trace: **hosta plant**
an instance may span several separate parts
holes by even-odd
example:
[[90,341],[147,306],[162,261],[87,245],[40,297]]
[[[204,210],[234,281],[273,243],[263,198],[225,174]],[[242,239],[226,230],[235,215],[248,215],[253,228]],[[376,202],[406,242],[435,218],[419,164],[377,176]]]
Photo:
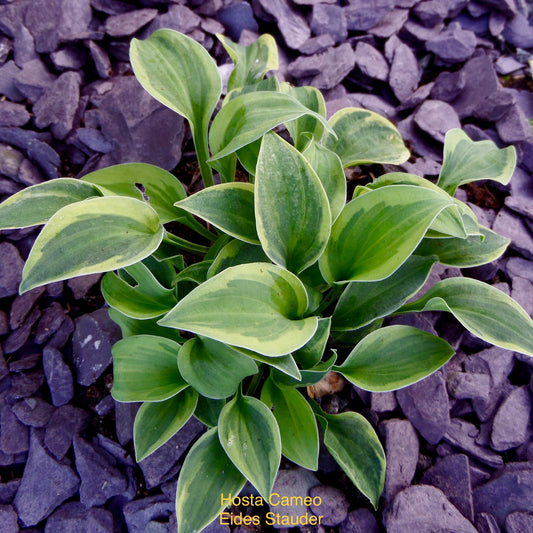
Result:
[[443,165],[437,183],[403,172],[386,173],[355,189],[348,202],[344,167],[368,164],[402,165],[410,156],[394,124],[374,113],[360,108],[343,108],[326,121],[324,97],[313,87],[293,87],[265,74],[278,66],[274,40],[266,34],[246,48],[219,36],[235,65],[221,102],[222,83],[215,63],[202,46],[180,33],[161,29],[145,40],[131,42],[131,61],[137,79],[152,96],[187,119],[195,145],[204,188],[190,196],[173,174],[148,164],[132,163],[105,168],[78,179],[63,178],[30,187],[8,198],[0,207],[0,228],[16,228],[44,224],[24,267],[21,292],[58,280],[104,271],[101,287],[113,320],[120,325],[124,337],[113,346],[113,397],[120,402],[142,402],[134,423],[134,445],[139,462],[160,447],[193,416],[209,427],[185,457],[178,482],[176,507],[180,533],[200,531],[219,515],[226,504],[220,495],[238,495],[247,480],[268,501],[282,457],[310,470],[317,470],[320,425],[324,444],[355,486],[377,507],[385,481],[385,454],[373,426],[357,412],[329,413],[307,395],[307,388],[334,371],[356,386],[369,391],[392,391],[419,381],[445,364],[455,352],[445,340],[410,326],[387,324],[389,316],[440,310],[451,314],[472,334],[495,345],[533,356],[533,322],[519,305],[499,290],[469,277],[446,278],[421,294],[433,266],[472,267],[494,261],[505,251],[509,241],[480,224],[471,208],[453,196],[458,186],[481,179],[508,183],[515,165],[514,148],[499,149],[490,141],[472,142],[460,129],[447,132]]

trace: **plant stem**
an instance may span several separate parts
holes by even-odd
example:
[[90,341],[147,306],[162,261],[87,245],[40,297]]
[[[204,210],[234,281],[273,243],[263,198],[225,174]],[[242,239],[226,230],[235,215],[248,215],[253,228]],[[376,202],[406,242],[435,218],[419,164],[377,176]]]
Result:
[[213,176],[211,166],[206,162],[209,157],[208,139],[207,130],[207,125],[200,126],[199,131],[195,131],[191,123],[191,128],[193,131],[193,139],[197,154],[204,187],[209,187],[214,185]]
[[261,364],[258,373],[253,376],[252,380],[251,380],[247,390],[246,395],[251,396],[256,392],[257,388],[261,381],[263,377],[266,366],[265,364]]
[[218,238],[218,235],[210,231],[206,228],[199,222],[192,217],[180,220],[180,222],[191,229],[195,231],[200,235],[212,242]]
[[172,234],[167,232],[164,238],[164,241],[175,245],[181,249],[188,252],[199,255],[203,255],[208,252],[208,247],[191,242],[176,236]]
[[313,314],[320,314],[332,304],[334,300],[336,300],[344,290],[344,286],[340,285],[332,287],[326,295],[318,308]]

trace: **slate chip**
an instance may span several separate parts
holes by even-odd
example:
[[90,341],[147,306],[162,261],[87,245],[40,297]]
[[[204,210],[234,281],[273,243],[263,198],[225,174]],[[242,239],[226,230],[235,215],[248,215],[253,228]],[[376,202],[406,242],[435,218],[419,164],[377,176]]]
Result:
[[438,58],[447,63],[457,63],[462,62],[470,58],[473,54],[475,50],[477,42],[475,34],[471,31],[462,29],[458,27],[451,28],[451,24],[449,29],[445,30],[438,36],[430,40],[426,44],[427,50],[434,53]]
[[202,19],[194,12],[184,5],[171,5],[166,13],[159,14],[141,34],[141,38],[146,38],[159,28],[169,28],[186,34],[190,33],[199,27]]
[[111,512],[102,508],[92,508],[88,510],[79,502],[72,501],[62,505],[48,518],[44,529],[44,533],[54,533],[61,531],[67,533],[84,531],[94,533],[107,533],[114,530],[114,520]]
[[505,527],[505,531],[508,533],[522,533],[533,530],[533,516],[529,514],[525,513],[518,512],[514,512],[509,514],[506,518],[504,523]]
[[431,97],[435,100],[439,100],[447,102],[453,101],[461,92],[465,86],[466,81],[465,72],[463,69],[455,72],[442,71],[437,77],[431,91]]
[[383,55],[374,47],[364,42],[358,42],[355,51],[355,65],[368,77],[382,81],[386,81],[388,79],[389,71],[389,66]]
[[247,2],[240,1],[232,3],[217,11],[216,16],[218,21],[223,24],[231,38],[236,41],[239,40],[243,30],[249,30],[255,32],[259,30],[251,5]]
[[444,143],[446,132],[452,129],[461,127],[461,123],[458,116],[453,107],[445,102],[434,100],[425,100],[414,115],[414,120],[416,125],[438,142]]
[[412,10],[412,14],[425,26],[432,27],[442,22],[448,13],[448,8],[445,2],[434,0],[428,0],[416,4]]
[[15,87],[23,96],[27,98],[33,103],[37,102],[45,92],[47,88],[51,86],[56,79],[54,75],[49,72],[45,65],[40,59],[36,58],[24,64],[23,67],[13,78]]
[[309,494],[312,498],[319,497],[322,505],[318,506],[311,504],[310,509],[317,516],[322,516],[322,524],[326,526],[337,526],[346,519],[348,513],[349,503],[345,495],[342,491],[335,487],[324,485],[318,485],[310,489]]
[[40,311],[37,309],[33,309],[21,326],[11,333],[5,341],[3,346],[5,354],[10,354],[15,352],[21,348],[26,342],[29,339],[33,326],[40,316]]
[[511,239],[510,247],[522,254],[525,258],[533,260],[533,237],[521,217],[504,207],[499,212],[494,222],[492,229],[497,233]]
[[24,126],[30,120],[30,116],[24,105],[11,102],[6,100],[7,101],[0,101],[0,126],[16,126],[14,127]]
[[73,397],[74,393],[72,373],[69,366],[63,360],[62,354],[56,349],[50,346],[46,346],[43,351],[43,366],[53,405],[57,407],[67,404]]
[[522,141],[526,141],[531,139],[533,135],[530,123],[526,116],[518,106],[513,106],[497,121],[496,128],[499,136],[504,143],[509,144],[517,143]]
[[394,0],[377,0],[371,4],[363,0],[351,0],[345,9],[348,27],[349,30],[360,31],[364,31],[373,27],[384,19],[386,15],[392,11],[395,5]]
[[0,298],[3,298],[17,294],[19,285],[22,277],[22,270],[24,263],[17,249],[13,244],[6,242],[0,242],[0,255],[3,259],[0,263]]
[[106,138],[100,130],[93,128],[78,128],[76,131],[76,135],[83,144],[92,150],[101,153],[107,153],[111,152],[114,148],[113,143],[106,139]]
[[4,453],[10,455],[14,455],[28,451],[30,442],[29,439],[30,436],[28,427],[21,423],[11,410],[10,406],[4,405],[0,411],[0,423],[1,427],[0,438],[0,450]]
[[12,505],[0,505],[0,530],[7,532],[12,532],[19,531],[17,514]]
[[17,102],[23,100],[25,96],[21,91],[19,91],[15,84],[15,78],[21,71],[12,59],[0,66],[0,95],[3,95],[13,102]]
[[89,423],[90,419],[90,415],[82,409],[69,405],[65,405],[57,408],[53,414],[45,432],[44,443],[47,449],[59,460],[63,459],[70,448],[75,435],[83,430]]
[[461,372],[449,372],[447,376],[447,387],[450,395],[457,399],[476,399],[488,402],[491,389],[491,379],[489,375],[481,373],[477,373],[471,372],[467,373]]
[[129,533],[145,533],[147,530],[147,525],[151,522],[156,520],[159,522],[168,519],[174,510],[175,504],[168,501],[164,495],[156,495],[127,503],[123,509],[124,516],[128,529]]
[[41,398],[37,397],[31,397],[20,400],[13,405],[12,410],[16,417],[25,425],[33,427],[45,427],[56,409]]
[[79,479],[68,464],[60,463],[46,452],[35,430],[32,430],[29,454],[20,485],[14,500],[14,506],[18,513],[19,518],[24,526],[34,526],[49,515],[58,505],[75,494],[79,486]]
[[311,19],[310,23],[310,27],[314,35],[329,34],[337,44],[346,39],[348,34],[347,21],[345,14],[345,10],[341,7],[336,5],[321,4],[317,4],[313,6]]
[[110,78],[113,74],[113,70],[111,62],[107,53],[105,50],[93,41],[89,41],[89,51],[98,74],[102,79],[106,79]]
[[65,317],[65,312],[58,302],[53,302],[50,306],[43,311],[36,328],[34,340],[36,344],[41,345],[59,329]]
[[510,43],[519,48],[525,49],[533,47],[533,30],[527,18],[523,14],[518,13],[507,23],[503,32],[503,37]]
[[389,83],[392,90],[400,102],[406,100],[414,91],[417,87],[420,79],[420,69],[416,58],[410,47],[402,43],[396,48],[390,70],[389,77]]
[[146,8],[144,9],[139,9],[121,14],[112,15],[107,18],[105,22],[105,32],[112,37],[121,37],[130,36],[134,34],[156,17],[158,13],[157,9]]
[[368,509],[362,508],[350,512],[345,520],[339,525],[339,533],[379,533],[379,527],[375,517]]
[[54,179],[58,177],[58,171],[61,161],[58,153],[47,143],[35,139],[30,142],[28,148],[28,157],[41,169],[48,179]]

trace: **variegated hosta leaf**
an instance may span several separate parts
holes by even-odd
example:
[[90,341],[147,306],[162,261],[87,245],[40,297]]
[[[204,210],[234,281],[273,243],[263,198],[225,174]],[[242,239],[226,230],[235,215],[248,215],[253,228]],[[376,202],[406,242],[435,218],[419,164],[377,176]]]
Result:
[[236,182],[217,185],[202,190],[177,203],[177,206],[205,220],[226,233],[238,239],[255,244],[259,244],[256,228],[254,210],[254,185],[247,183]]
[[102,195],[96,187],[77,179],[69,178],[59,178],[28,187],[14,194],[0,204],[0,229],[23,228],[46,223],[52,215],[64,206],[93,197]]
[[[112,166],[89,173],[80,179],[96,186],[105,196],[126,196],[141,200],[146,197],[147,201],[158,214],[162,224],[188,216],[181,209],[174,207],[175,203],[186,197],[185,189],[175,176],[156,166],[143,163],[126,163]],[[144,191],[139,190],[138,185],[143,187]]]
[[314,367],[321,359],[324,353],[329,336],[331,323],[331,317],[319,319],[316,333],[303,347],[295,351],[293,355],[297,361],[301,364],[302,368],[307,369]]
[[230,267],[248,263],[261,262],[270,263],[270,259],[265,254],[261,246],[253,245],[240,240],[234,239],[223,247],[216,256],[208,270],[207,276],[211,277]]
[[343,364],[333,368],[355,385],[365,390],[380,392],[396,390],[419,381],[434,372],[448,361],[454,355],[454,350],[445,340],[410,326],[397,325],[382,328],[369,334],[353,350]]
[[257,232],[265,253],[276,263],[295,273],[300,272],[315,262],[324,250],[330,233],[331,219],[328,198],[319,178],[307,160],[293,147],[274,133],[268,133],[263,140],[258,161],[255,188],[255,208]]
[[325,146],[339,155],[345,167],[368,163],[375,163],[402,164],[410,157],[410,153],[405,146],[399,132],[391,122],[378,114],[368,110],[348,107],[337,112],[330,118],[329,123],[337,135],[337,139],[330,135],[326,137]]
[[509,182],[516,166],[516,152],[513,145],[500,150],[492,140],[472,141],[462,129],[452,129],[446,133],[444,148],[444,157],[443,164],[439,178],[438,185],[450,194],[454,194],[458,186],[474,181],[489,179],[504,184]]
[[301,318],[307,309],[307,294],[301,282],[291,273],[277,266],[264,263],[251,263],[226,269],[193,290],[178,303],[164,318],[159,321],[160,325],[193,332],[229,344],[249,349],[273,357],[287,354],[303,346],[315,333],[317,326],[317,317]]
[[460,323],[474,335],[492,344],[511,350],[533,356],[533,322],[524,310],[511,298],[497,289],[480,281],[468,278],[457,277],[443,280],[434,285],[422,298],[402,307],[398,312],[435,311],[450,311]]
[[128,266],[144,259],[157,249],[162,240],[164,231],[157,214],[148,204],[135,199],[123,197],[100,197],[81,201],[63,207],[52,216],[36,240],[24,268],[20,292],[25,292],[37,286],[82,275],[114,270]]
[[396,185],[377,189],[356,198],[346,205],[333,226],[328,244],[324,253],[320,258],[319,263],[322,274],[328,282],[367,281],[378,281],[386,278],[395,272],[414,251],[439,213],[453,204],[453,199],[426,188],[407,185]]

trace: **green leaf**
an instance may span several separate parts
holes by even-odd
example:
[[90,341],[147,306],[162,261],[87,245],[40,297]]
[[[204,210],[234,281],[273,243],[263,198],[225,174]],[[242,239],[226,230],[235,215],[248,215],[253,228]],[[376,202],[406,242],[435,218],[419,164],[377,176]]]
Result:
[[438,184],[444,190],[453,195],[458,186],[474,181],[489,179],[504,184],[509,182],[516,166],[516,152],[514,147],[510,146],[499,150],[492,140],[486,140],[474,142],[460,129],[452,129],[446,133],[444,147],[444,158]]
[[217,33],[217,36],[226,50],[235,65],[235,67],[230,76],[228,82],[228,92],[233,89],[258,83],[268,71],[278,69],[278,52],[276,42],[272,36],[268,34],[261,35],[256,41],[245,47],[238,44],[232,41],[223,35]]
[[213,428],[203,435],[193,446],[187,455],[180,472],[177,486],[176,509],[179,533],[196,533],[201,531],[217,517],[226,505],[221,500],[221,495],[238,495],[243,487],[246,480],[235,467],[227,456],[219,441],[217,428]]
[[[377,435],[369,422],[359,414],[354,412],[347,412],[337,415],[327,415],[320,411],[319,417],[324,423],[324,444],[339,465],[354,484],[371,502],[376,510],[384,487],[386,466],[385,461],[385,454]],[[312,405],[315,412],[319,409],[313,401]]]
[[255,223],[254,206],[254,185],[247,183],[236,182],[217,185],[204,189],[181,201],[177,205],[181,208],[209,222],[226,233],[238,239],[255,244],[259,244]]
[[301,364],[303,368],[308,369],[315,366],[321,359],[324,353],[329,336],[331,321],[331,317],[321,318],[318,321],[318,326],[315,335],[301,348],[295,351],[293,355],[297,361]]
[[317,317],[301,318],[307,307],[307,295],[305,289],[296,276],[279,267],[265,263],[252,263],[229,268],[197,287],[179,302],[158,324],[193,332],[228,344],[250,349],[268,356],[278,356],[287,354],[303,346],[315,333],[317,326]]
[[21,293],[41,285],[87,274],[109,271],[128,266],[145,258],[157,249],[163,237],[164,229],[160,224],[157,213],[147,204],[135,199],[119,197],[100,197],[86,200],[65,206],[52,216],[37,238],[23,270],[23,278],[20,288]]
[[145,319],[141,320],[131,318],[121,313],[117,310],[109,307],[108,312],[110,318],[121,328],[122,337],[127,337],[137,335],[151,335],[168,338],[179,343],[186,341],[179,335],[178,331],[170,328],[165,328],[158,325],[156,319]]
[[187,422],[194,412],[197,402],[198,396],[197,392],[190,388],[186,388],[174,396],[164,401],[144,403],[136,414],[133,431],[135,453],[137,462],[144,459],[163,445]]
[[265,356],[256,352],[242,348],[234,347],[234,349],[259,362],[264,363],[276,369],[297,381],[301,380],[301,374],[295,361],[291,354],[278,357],[273,357]]
[[209,278],[221,272],[227,268],[238,265],[259,262],[263,262],[270,263],[270,259],[266,255],[260,246],[250,244],[240,240],[232,240],[222,248],[214,260],[207,274]]
[[199,394],[198,401],[194,415],[197,419],[209,427],[213,427],[217,426],[220,412],[225,404],[225,400],[218,400],[206,398],[200,395]]
[[188,386],[187,382],[181,377],[178,370],[177,361],[180,345],[170,339],[148,335],[137,335],[120,340],[112,346],[114,376],[112,394],[115,399],[122,402],[161,401],[170,398]]
[[438,262],[444,265],[460,268],[467,268],[482,265],[498,259],[505,251],[511,240],[501,236],[483,226],[479,226],[483,239],[478,236],[472,236],[465,239],[423,239],[414,253],[423,256],[434,256],[438,257]]
[[400,134],[394,125],[389,121],[376,113],[367,110],[348,107],[337,112],[330,118],[329,123],[337,135],[337,139],[330,135],[326,137],[325,146],[339,155],[344,167],[367,163],[383,163],[400,165],[409,159],[410,155],[404,144]]
[[338,347],[350,348],[351,349],[370,333],[382,327],[384,319],[378,319],[365,326],[352,330],[331,330],[331,338],[334,345]]
[[376,392],[393,391],[412,384],[421,380],[434,372],[448,361],[454,355],[454,350],[445,340],[410,326],[397,325],[383,328],[371,333],[362,340],[354,349],[343,364],[333,368],[355,385],[365,390]]
[[324,250],[330,233],[331,219],[328,199],[319,178],[305,158],[294,148],[274,133],[268,133],[263,140],[257,166],[255,200],[255,210],[258,235],[265,253],[276,263],[293,272],[298,273],[315,262]]
[[300,372],[301,376],[299,379],[294,379],[293,377],[274,371],[271,375],[278,386],[285,387],[294,387],[299,388],[314,385],[324,378],[330,371],[336,361],[337,357],[336,353],[334,350],[332,355],[328,360],[320,362],[314,367],[307,370],[303,370]]
[[474,335],[494,345],[528,355],[533,356],[533,322],[524,310],[511,298],[497,289],[482,282],[473,279],[456,277],[443,280],[434,285],[422,298],[402,307],[399,312],[403,313],[421,311],[444,311],[451,312],[460,323]]
[[399,269],[386,279],[372,283],[364,282],[352,282],[347,285],[338,302],[332,317],[332,329],[337,330],[353,330],[371,323],[376,319],[388,316],[399,308],[420,290],[426,281],[437,258],[433,256],[425,257],[411,256]]
[[[311,140],[320,142],[324,132],[324,125],[313,116],[305,115],[295,120],[287,123],[287,128],[294,142],[295,147],[300,151],[303,151]],[[306,107],[324,117],[326,117],[326,107],[323,95],[319,90],[312,86],[294,87],[287,83],[281,84],[281,90],[292,96]]]
[[181,348],[178,359],[178,367],[183,378],[203,396],[214,399],[223,399],[233,395],[244,378],[257,373],[258,369],[256,364],[253,360],[224,344],[207,338],[196,337],[186,342]]
[[218,113],[212,123],[209,135],[210,144],[213,155],[211,160],[217,160],[234,152],[240,148],[258,139],[275,127],[283,123],[290,121],[307,114],[314,116],[330,130],[329,126],[323,117],[313,112],[301,104],[294,98],[286,94],[267,91],[260,91],[240,95],[227,103]]
[[148,268],[142,263],[137,263],[125,268],[126,272],[131,276],[136,284],[132,285],[113,273],[109,272],[102,278],[101,285],[102,293],[108,304],[130,318],[144,319],[157,317],[167,312],[177,303],[173,291],[162,286]]
[[319,441],[317,425],[313,411],[310,406],[300,393],[295,388],[279,388],[272,379],[268,378],[264,383],[261,394],[261,400],[273,413],[279,428],[283,455],[295,463],[305,468],[316,471],[318,467]]
[[0,229],[23,228],[46,223],[53,214],[63,207],[89,198],[101,195],[98,189],[82,181],[71,178],[59,178],[28,187],[21,191],[14,194],[0,204]]
[[[94,185],[106,196],[123,196],[135,198],[141,200],[146,197],[149,204],[158,214],[162,224],[175,220],[179,220],[187,216],[183,211],[174,207],[174,203],[185,198],[186,194],[183,186],[174,175],[156,166],[143,163],[127,163],[112,166],[92,172],[84,176],[82,180]],[[139,186],[145,188],[143,192]]]
[[245,169],[250,175],[255,176],[257,163],[260,149],[262,141],[262,137],[243,147],[238,149],[236,153],[240,162]]
[[384,279],[394,273],[410,256],[423,238],[425,233],[439,213],[452,204],[445,196],[429,189],[408,185],[395,185],[374,190],[356,198],[346,205],[333,226],[327,247],[319,262],[320,269],[325,279],[329,282],[364,281],[376,281]]
[[220,441],[228,456],[237,468],[252,484],[264,499],[268,500],[281,461],[281,445],[280,432],[275,417],[265,405],[256,398],[244,396],[238,394],[233,400],[225,405],[220,414],[218,429]]
[[308,145],[303,154],[317,174],[324,188],[328,198],[330,206],[332,221],[336,220],[343,208],[346,202],[347,189],[346,180],[341,161],[338,155],[313,141],[311,141]]
[[174,281],[176,283],[183,281],[190,281],[198,285],[206,281],[208,271],[212,264],[212,261],[201,261],[201,262],[193,264],[183,270],[176,275]]

